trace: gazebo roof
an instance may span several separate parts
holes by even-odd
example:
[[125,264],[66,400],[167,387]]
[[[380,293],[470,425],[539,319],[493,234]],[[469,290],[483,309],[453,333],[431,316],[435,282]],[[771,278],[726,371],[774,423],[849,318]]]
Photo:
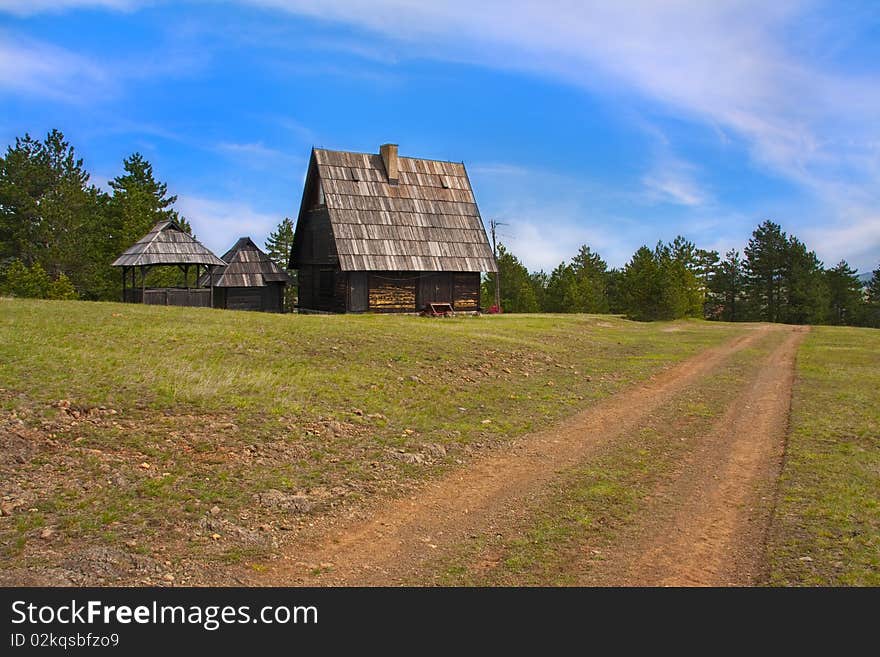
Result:
[[227,264],[190,235],[183,231],[177,223],[171,220],[165,220],[157,223],[148,233],[129,248],[111,264],[115,267],[164,265],[183,265],[194,264],[210,266],[223,266]]

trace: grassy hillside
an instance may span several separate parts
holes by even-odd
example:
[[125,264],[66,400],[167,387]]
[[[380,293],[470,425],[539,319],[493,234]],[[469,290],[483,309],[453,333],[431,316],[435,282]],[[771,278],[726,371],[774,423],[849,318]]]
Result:
[[560,418],[632,382],[740,332],[743,327],[701,322],[638,324],[607,316],[500,316],[438,320],[380,316],[280,316],[195,309],[1,299],[0,304],[0,457],[2,573],[8,582],[49,581],[81,583],[203,581],[212,564],[266,555],[288,532],[318,516],[361,508],[376,496],[403,494],[413,481],[465,462],[471,454]]
[[794,394],[787,458],[781,479],[777,510],[770,541],[771,583],[779,585],[880,585],[880,392],[880,331],[869,329],[820,327],[813,330],[801,350],[798,361],[798,381]]

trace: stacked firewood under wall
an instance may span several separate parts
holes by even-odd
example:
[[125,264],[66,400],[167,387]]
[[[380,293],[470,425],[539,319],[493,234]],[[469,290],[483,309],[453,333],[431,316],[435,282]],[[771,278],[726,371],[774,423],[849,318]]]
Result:
[[416,307],[416,286],[418,279],[418,273],[399,272],[393,277],[374,274],[369,275],[369,309],[377,311],[413,311]]

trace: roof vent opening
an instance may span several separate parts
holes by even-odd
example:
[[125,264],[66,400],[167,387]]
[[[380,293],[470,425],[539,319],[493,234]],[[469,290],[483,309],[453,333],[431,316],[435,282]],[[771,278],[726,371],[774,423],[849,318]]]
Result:
[[449,189],[450,187],[449,181],[447,177],[445,176],[441,176],[440,178],[442,187],[445,189]]
[[360,174],[357,168],[353,167],[350,169],[351,175],[351,179],[356,182],[359,182],[361,179]]
[[388,180],[391,183],[398,183],[398,145],[388,143],[380,146],[380,154],[382,158]]

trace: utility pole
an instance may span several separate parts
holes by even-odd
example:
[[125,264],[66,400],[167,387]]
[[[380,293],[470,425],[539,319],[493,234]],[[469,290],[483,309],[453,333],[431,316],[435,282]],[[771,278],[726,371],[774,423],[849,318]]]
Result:
[[[496,263],[497,268],[497,253],[496,230],[498,226],[507,225],[503,222],[500,222],[494,219],[490,219],[490,229],[492,241],[493,253]],[[495,307],[500,311],[501,309],[500,298],[500,270],[495,273],[495,283],[494,287],[495,291]]]

